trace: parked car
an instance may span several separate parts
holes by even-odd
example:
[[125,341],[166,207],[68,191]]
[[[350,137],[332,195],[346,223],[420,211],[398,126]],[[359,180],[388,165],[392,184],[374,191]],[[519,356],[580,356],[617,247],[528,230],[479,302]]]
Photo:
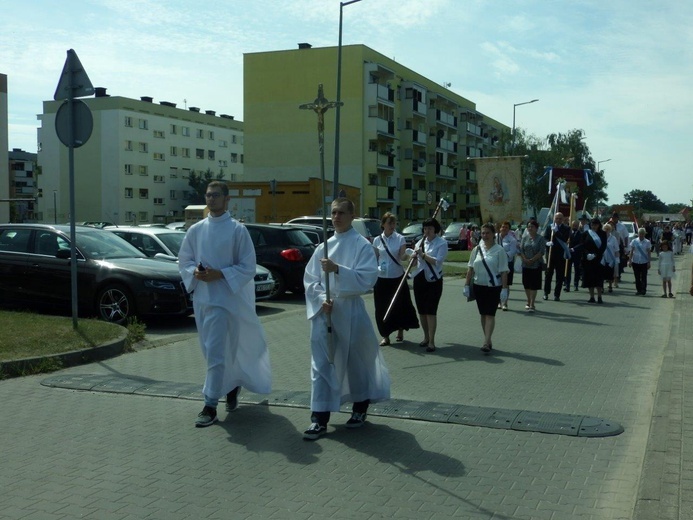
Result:
[[[289,227],[303,231],[311,240],[316,246],[324,241],[323,237],[324,235],[322,225],[318,226],[306,224],[290,223],[270,223],[270,225]],[[330,226],[328,229],[327,234],[328,238],[334,234],[334,229]]]
[[631,221],[622,221],[622,224],[625,226],[628,231],[629,238],[629,242],[633,241],[638,236],[637,234],[637,230],[635,227],[635,223]]
[[[177,261],[182,242],[186,232],[166,228],[148,227],[109,227],[104,228],[117,235],[136,247],[148,256],[168,260]],[[274,285],[274,280],[269,270],[257,264],[254,280],[255,286],[255,301],[270,298]]]
[[447,241],[449,250],[455,250],[459,249],[459,237],[460,231],[464,225],[468,228],[472,225],[472,223],[466,222],[451,222],[446,228],[443,233],[443,238]]
[[289,227],[250,223],[245,223],[255,247],[257,263],[268,269],[272,273],[275,283],[271,297],[277,297],[287,291],[302,293],[304,289],[303,284],[303,277],[306,266],[315,249],[315,245],[302,230]]
[[[135,247],[108,231],[86,226],[76,226],[78,309],[83,314],[97,316],[108,321],[124,324],[133,316],[160,315],[186,315],[192,312],[192,302],[183,285],[177,266],[173,263],[149,258]],[[0,301],[16,309],[25,306],[58,307],[69,309],[71,305],[70,226],[35,224],[1,224],[0,229]]]
[[369,240],[370,242],[382,232],[380,219],[370,218],[355,218],[352,223],[352,226],[363,236]]
[[176,222],[172,222],[166,225],[165,227],[169,229],[179,230],[184,231],[186,230],[186,226],[184,221],[180,221]]
[[423,236],[423,228],[422,223],[411,223],[403,229],[401,233],[405,239],[407,247],[414,248],[417,243]]

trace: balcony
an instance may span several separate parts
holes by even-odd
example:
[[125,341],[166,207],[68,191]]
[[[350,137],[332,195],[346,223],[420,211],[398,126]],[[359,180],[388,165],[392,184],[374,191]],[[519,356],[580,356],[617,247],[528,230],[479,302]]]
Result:
[[455,153],[456,155],[458,147],[457,143],[447,139],[435,137],[431,137],[431,144],[435,143],[435,146],[438,150],[448,152]]
[[395,121],[388,121],[383,119],[377,118],[376,121],[376,131],[381,134],[383,134],[394,137],[395,131]]
[[424,148],[427,144],[427,137],[426,133],[418,130],[412,130],[412,143],[416,145],[424,146]]
[[457,129],[457,117],[449,113],[439,109],[435,109],[431,111],[435,114],[435,122],[441,124]]
[[385,85],[375,83],[368,84],[367,93],[371,98],[375,98],[389,105],[394,106],[395,95],[394,90]]
[[451,179],[457,179],[457,169],[452,167],[440,164],[436,164],[436,175],[440,177]]
[[425,204],[426,202],[426,190],[412,190],[412,204]]
[[396,188],[391,186],[376,186],[376,198],[378,202],[395,202],[395,192]]

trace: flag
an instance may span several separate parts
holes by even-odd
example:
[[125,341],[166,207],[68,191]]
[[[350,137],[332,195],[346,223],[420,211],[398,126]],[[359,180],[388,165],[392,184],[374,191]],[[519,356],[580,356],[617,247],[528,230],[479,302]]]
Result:
[[488,157],[475,159],[479,196],[479,200],[482,222],[494,222],[513,221],[518,222],[522,220],[522,193],[521,170],[521,157]]

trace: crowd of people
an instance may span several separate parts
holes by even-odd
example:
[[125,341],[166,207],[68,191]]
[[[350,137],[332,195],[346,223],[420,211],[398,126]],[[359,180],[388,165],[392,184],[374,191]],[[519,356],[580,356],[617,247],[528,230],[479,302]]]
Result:
[[[352,413],[345,426],[356,429],[365,423],[370,403],[390,399],[390,377],[380,347],[392,344],[390,336],[396,332],[396,341],[404,341],[404,331],[421,328],[424,337],[419,344],[428,354],[436,351],[437,313],[444,285],[443,266],[448,250],[447,242],[440,237],[441,225],[435,217],[423,221],[423,236],[413,248],[407,248],[404,238],[396,230],[396,215],[387,212],[381,219],[382,233],[371,243],[354,229],[355,205],[345,197],[333,200],[330,213],[335,235],[318,245],[305,270],[304,279],[307,318],[310,322],[311,385],[310,426],[302,433],[305,440],[315,440],[324,435],[332,412],[337,412],[344,403],[352,402]],[[585,215],[568,224],[561,213],[555,213],[552,223],[542,233],[536,220],[530,220],[524,229],[512,230],[509,222],[503,222],[498,229],[491,222],[465,231],[459,242],[471,248],[463,292],[466,299],[476,301],[483,336],[482,353],[492,354],[496,310],[508,311],[509,292],[515,273],[520,274],[526,298],[525,311],[534,313],[537,294],[542,291],[544,300],[560,301],[562,291],[588,289],[590,303],[602,304],[605,283],[609,292],[618,287],[625,265],[633,267],[637,295],[646,295],[653,251],[658,251],[658,267],[664,298],[673,298],[671,280],[675,272],[676,241],[666,228],[654,245],[643,226],[633,241],[615,212],[606,224]],[[235,411],[242,387],[260,395],[271,392],[271,371],[264,331],[254,308],[255,251],[247,229],[228,214],[229,186],[216,180],[208,185],[205,197],[210,215],[189,229],[180,250],[179,267],[186,289],[192,292],[195,318],[201,349],[207,366],[203,389],[204,407],[195,420],[195,427],[207,427],[217,422],[217,405],[224,398],[227,412]],[[374,289],[375,320],[380,342],[371,323],[362,295]],[[682,234],[691,243],[689,225]],[[412,277],[413,301],[407,278]],[[693,297],[693,268],[690,292]]]

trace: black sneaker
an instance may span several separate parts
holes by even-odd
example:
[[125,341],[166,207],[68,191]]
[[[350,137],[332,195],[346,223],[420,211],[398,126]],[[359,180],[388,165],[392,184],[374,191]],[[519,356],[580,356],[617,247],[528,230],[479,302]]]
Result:
[[238,407],[238,396],[242,387],[238,386],[226,395],[226,411],[231,412],[235,411]]
[[310,427],[306,430],[305,430],[303,434],[303,438],[307,440],[315,440],[322,436],[322,435],[326,434],[327,428],[325,425],[321,425],[318,423],[312,423]]
[[365,422],[367,415],[366,413],[359,413],[353,412],[351,418],[347,421],[346,426],[348,428],[357,428],[363,426]]
[[558,296],[554,296],[554,301],[560,301],[560,297]]
[[548,300],[548,294],[544,294],[543,296],[543,300]]
[[218,421],[216,408],[208,406],[204,406],[203,410],[199,413],[197,418],[195,422],[195,427],[206,427],[210,426]]

